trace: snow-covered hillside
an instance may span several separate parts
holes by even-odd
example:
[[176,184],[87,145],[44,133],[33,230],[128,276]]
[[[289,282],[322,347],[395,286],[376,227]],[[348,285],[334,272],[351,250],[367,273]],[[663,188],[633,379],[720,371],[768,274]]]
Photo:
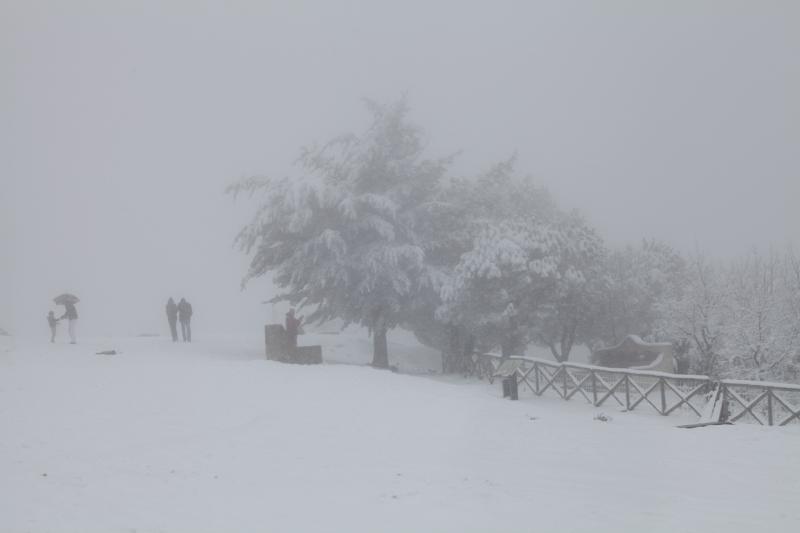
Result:
[[[291,366],[264,360],[259,344],[214,342],[175,345],[162,339],[103,340],[71,345],[30,344],[5,337],[0,354],[0,531],[399,531],[609,531],[710,532],[795,531],[800,518],[800,429],[741,425],[688,430],[675,428],[678,418],[606,410],[612,421],[593,420],[597,411],[583,402],[541,398],[512,402],[501,400],[498,386],[431,375],[405,375],[353,365]],[[338,361],[367,361],[369,342],[346,335],[318,335]],[[413,358],[411,346],[394,345],[404,357]],[[96,351],[115,348],[118,355],[95,355]]]

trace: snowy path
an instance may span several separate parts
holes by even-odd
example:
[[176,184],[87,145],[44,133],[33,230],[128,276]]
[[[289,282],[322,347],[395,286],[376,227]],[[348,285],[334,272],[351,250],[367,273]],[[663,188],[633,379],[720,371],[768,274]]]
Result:
[[791,532],[800,525],[800,429],[739,426],[686,430],[674,428],[675,419],[610,411],[612,422],[593,421],[594,409],[584,403],[536,398],[514,403],[498,399],[498,387],[377,371],[352,365],[292,366],[260,360],[260,351],[217,342],[175,346],[160,339],[132,339],[112,344],[124,353],[114,356],[93,355],[108,344],[0,346],[0,532],[13,531],[506,531]]

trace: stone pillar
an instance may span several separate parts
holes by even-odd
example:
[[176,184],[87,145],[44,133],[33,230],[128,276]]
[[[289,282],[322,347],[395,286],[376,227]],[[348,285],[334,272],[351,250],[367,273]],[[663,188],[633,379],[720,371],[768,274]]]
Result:
[[267,359],[281,361],[287,361],[289,357],[288,340],[284,326],[281,324],[267,324],[265,327],[265,350]]
[[314,345],[310,346],[298,346],[293,355],[293,362],[303,364],[322,364],[323,361],[322,356],[322,347],[319,345]]

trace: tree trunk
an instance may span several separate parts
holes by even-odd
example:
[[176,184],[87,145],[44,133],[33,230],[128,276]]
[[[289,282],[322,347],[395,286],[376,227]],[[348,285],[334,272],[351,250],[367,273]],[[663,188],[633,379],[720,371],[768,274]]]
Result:
[[560,362],[564,362],[568,361],[575,340],[575,336],[577,325],[573,323],[565,328],[562,334],[560,350],[561,355]]
[[554,358],[558,363],[563,362],[562,356],[559,352],[557,348],[554,343],[550,342],[548,346]]
[[443,373],[451,373],[456,371],[458,353],[459,335],[458,329],[454,324],[449,324],[446,326],[447,330],[447,345],[443,351]]
[[373,329],[373,357],[372,366],[379,368],[389,368],[388,357],[387,332],[387,328],[382,324]]

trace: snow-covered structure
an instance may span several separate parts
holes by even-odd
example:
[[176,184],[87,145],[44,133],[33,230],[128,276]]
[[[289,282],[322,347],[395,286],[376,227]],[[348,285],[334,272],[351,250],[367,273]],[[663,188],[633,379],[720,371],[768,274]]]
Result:
[[307,364],[320,364],[323,362],[322,355],[322,348],[320,345],[304,346],[297,346],[292,349],[290,348],[286,331],[282,324],[267,324],[265,327],[265,352],[267,359],[290,363]]
[[675,373],[676,367],[672,343],[646,343],[639,337],[635,335],[629,335],[618,345],[613,347],[598,349],[592,352],[591,361],[593,365],[617,368],[628,368]]

